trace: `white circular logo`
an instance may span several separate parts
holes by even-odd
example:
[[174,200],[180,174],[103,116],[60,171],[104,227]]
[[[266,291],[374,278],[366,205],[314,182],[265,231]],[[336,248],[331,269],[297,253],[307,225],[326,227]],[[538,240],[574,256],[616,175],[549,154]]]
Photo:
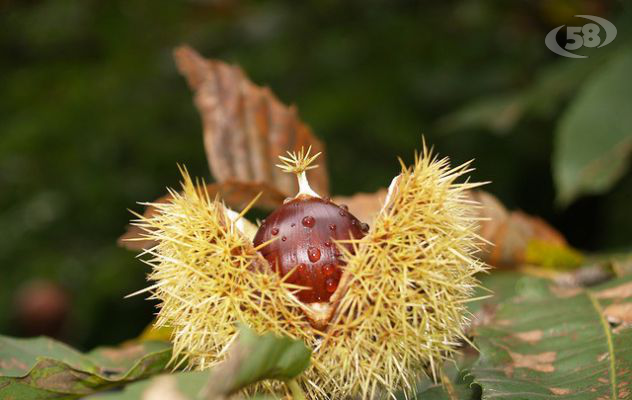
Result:
[[[605,19],[600,17],[588,15],[575,15],[575,17],[586,18],[597,23],[587,23],[580,27],[568,26],[566,29],[566,38],[569,42],[563,48],[557,43],[556,36],[559,31],[567,25],[563,25],[555,28],[548,33],[545,39],[545,43],[548,48],[555,53],[562,56],[572,58],[587,58],[588,56],[572,53],[571,51],[577,50],[583,47],[591,48],[598,47],[602,47],[612,42],[615,38],[617,34],[617,29],[612,23]],[[598,35],[603,30],[605,33],[605,39]]]

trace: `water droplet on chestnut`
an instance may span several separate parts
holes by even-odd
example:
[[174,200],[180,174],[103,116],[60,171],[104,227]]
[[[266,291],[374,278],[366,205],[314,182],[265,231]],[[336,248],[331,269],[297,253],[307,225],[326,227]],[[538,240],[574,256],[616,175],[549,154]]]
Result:
[[315,225],[315,218],[311,216],[305,216],[302,220],[302,224],[303,226],[311,228],[312,227]]
[[319,249],[315,247],[309,247],[307,251],[308,257],[310,261],[314,263],[321,259],[321,253]]
[[336,229],[336,224],[329,224],[329,226],[328,226],[331,231],[335,231]]
[[325,282],[326,291],[329,293],[332,293],[336,291],[338,284],[338,280],[332,278],[328,278]]
[[279,232],[279,228],[276,227],[272,229],[271,232],[272,235],[277,235]]

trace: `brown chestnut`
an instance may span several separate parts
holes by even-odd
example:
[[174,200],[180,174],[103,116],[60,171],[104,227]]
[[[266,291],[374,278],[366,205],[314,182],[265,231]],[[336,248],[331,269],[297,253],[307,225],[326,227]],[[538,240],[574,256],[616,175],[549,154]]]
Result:
[[[339,249],[333,241],[337,240],[360,239],[365,235],[366,225],[361,223],[344,208],[322,198],[303,195],[285,203],[268,216],[255,235],[254,245],[258,246],[270,240],[275,239],[260,249],[260,253],[282,277],[291,272],[287,282],[309,288],[298,292],[297,296],[303,303],[328,302],[331,296],[337,289],[344,266]],[[343,244],[346,249],[353,254],[353,245]]]

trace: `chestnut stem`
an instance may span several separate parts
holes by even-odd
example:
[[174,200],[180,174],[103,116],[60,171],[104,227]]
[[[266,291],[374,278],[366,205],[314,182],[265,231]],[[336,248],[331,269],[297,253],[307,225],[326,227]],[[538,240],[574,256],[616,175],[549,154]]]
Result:
[[309,184],[308,180],[306,176],[306,171],[302,171],[302,172],[296,174],[298,180],[299,190],[297,196],[302,195],[306,195],[317,198],[321,198],[320,197],[316,192],[312,190]]

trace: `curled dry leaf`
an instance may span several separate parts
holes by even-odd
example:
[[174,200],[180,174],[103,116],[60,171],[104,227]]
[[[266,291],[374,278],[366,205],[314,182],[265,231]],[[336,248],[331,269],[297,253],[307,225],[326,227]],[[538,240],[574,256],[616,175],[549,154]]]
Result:
[[[268,88],[257,86],[249,80],[240,68],[217,60],[207,60],[190,47],[183,46],[175,49],[174,56],[178,67],[195,93],[195,103],[202,119],[204,144],[210,170],[217,183],[208,185],[209,194],[218,194],[232,208],[239,210],[247,204],[261,191],[262,196],[256,204],[258,208],[273,209],[282,204],[284,198],[298,189],[295,179],[279,170],[274,165],[279,155],[283,155],[288,151],[311,147],[314,153],[322,152],[320,159],[320,167],[309,171],[308,177],[315,190],[322,195],[328,195],[328,177],[323,145],[313,134],[308,126],[299,119],[296,107],[283,105]],[[141,230],[128,225],[126,232],[119,240],[119,245],[134,250],[146,249],[153,244],[149,241],[142,240]],[[153,203],[167,202],[171,196],[165,195]],[[145,212],[145,216],[151,216],[154,211],[150,206]]]
[[486,262],[495,266],[506,267],[536,261],[529,259],[529,247],[536,243],[544,243],[563,252],[568,247],[564,238],[561,234],[540,218],[528,215],[520,211],[508,211],[497,198],[485,191],[473,191],[469,193],[473,200],[481,204],[480,213],[481,222],[479,234],[490,243],[484,250],[484,258]]
[[[257,86],[249,80],[240,68],[220,61],[205,59],[190,47],[184,46],[176,49],[174,54],[179,70],[186,78],[195,95],[195,103],[202,118],[204,130],[204,144],[211,172],[219,183],[230,179],[245,182],[264,182],[287,194],[297,192],[297,186],[294,178],[274,167],[274,162],[279,155],[283,155],[288,151],[311,147],[314,153],[323,152],[325,147],[312,133],[310,128],[299,119],[295,107],[283,105],[268,88]],[[322,166],[309,172],[308,177],[314,189],[322,195],[328,194],[328,177],[326,168]],[[326,164],[324,156],[321,156],[321,164]]]

